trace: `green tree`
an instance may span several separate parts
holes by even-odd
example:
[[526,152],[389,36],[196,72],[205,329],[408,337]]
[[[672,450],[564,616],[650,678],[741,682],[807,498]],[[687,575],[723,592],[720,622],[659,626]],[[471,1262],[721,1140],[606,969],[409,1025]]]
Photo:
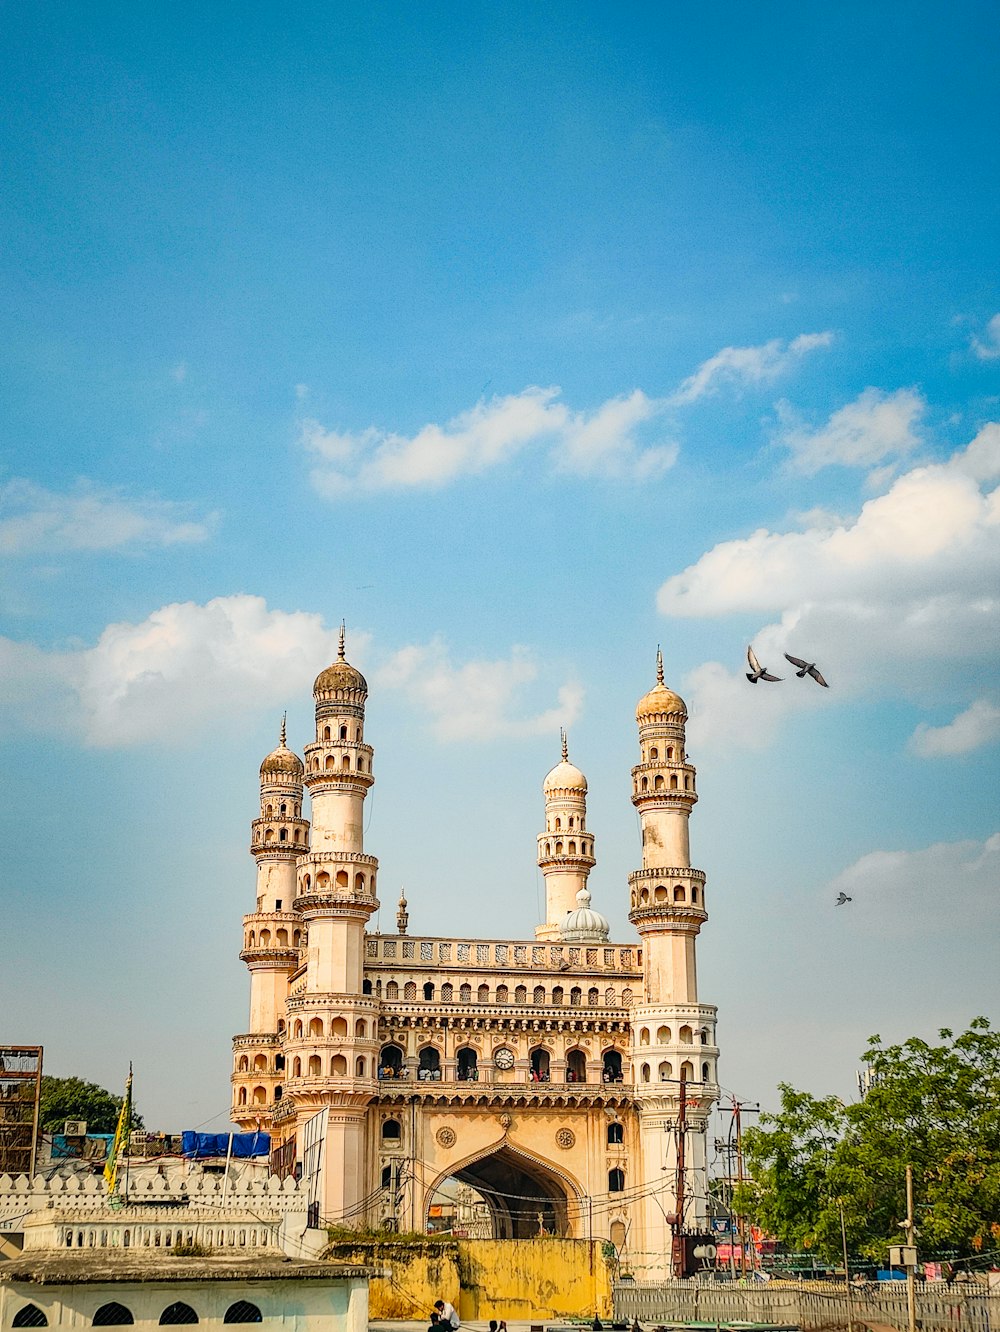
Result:
[[[39,1119],[40,1129],[45,1132],[62,1132],[64,1121],[74,1119],[85,1120],[90,1133],[114,1133],[123,1101],[123,1096],[116,1096],[97,1085],[75,1077],[61,1078],[43,1075],[41,1082],[40,1113]],[[132,1106],[132,1128],[143,1127],[143,1119]]]
[[957,1250],[965,1257],[1000,1241],[1000,1037],[985,1018],[976,1018],[960,1036],[943,1028],[935,1045],[915,1037],[897,1045],[884,1046],[878,1036],[872,1037],[864,1057],[874,1077],[871,1088],[860,1103],[845,1106],[835,1098],[816,1099],[782,1084],[780,1111],[762,1116],[760,1126],[744,1134],[748,1169],[753,1182],[739,1195],[736,1207],[792,1248],[813,1248],[830,1259],[840,1254],[840,1208],[852,1248],[884,1261],[888,1244],[902,1242],[899,1223],[905,1214],[905,1166],[913,1165],[918,1244],[925,1258],[940,1250]]

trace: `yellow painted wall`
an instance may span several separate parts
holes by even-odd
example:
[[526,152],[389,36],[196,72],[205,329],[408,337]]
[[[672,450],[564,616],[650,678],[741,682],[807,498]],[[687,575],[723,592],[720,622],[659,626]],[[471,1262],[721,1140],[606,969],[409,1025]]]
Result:
[[611,1289],[609,1269],[602,1256],[600,1241],[541,1238],[529,1241],[492,1240],[406,1241],[339,1241],[331,1245],[327,1255],[336,1261],[365,1263],[392,1275],[371,1279],[369,1317],[373,1320],[424,1318],[437,1298],[455,1302],[463,1321],[547,1319],[560,1316],[611,1317]]

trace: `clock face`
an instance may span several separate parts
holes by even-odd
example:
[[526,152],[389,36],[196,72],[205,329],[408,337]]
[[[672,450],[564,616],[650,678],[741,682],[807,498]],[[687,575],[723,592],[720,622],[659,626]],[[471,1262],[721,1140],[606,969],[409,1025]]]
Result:
[[515,1060],[513,1052],[505,1048],[501,1048],[495,1052],[494,1057],[495,1066],[499,1069],[504,1070],[508,1070],[513,1067]]

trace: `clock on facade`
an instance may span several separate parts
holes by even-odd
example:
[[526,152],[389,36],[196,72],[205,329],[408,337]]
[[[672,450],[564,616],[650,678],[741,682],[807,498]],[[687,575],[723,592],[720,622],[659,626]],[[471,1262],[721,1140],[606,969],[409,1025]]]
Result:
[[494,1063],[497,1068],[501,1070],[508,1070],[513,1067],[515,1060],[513,1052],[505,1048],[501,1048],[494,1053]]

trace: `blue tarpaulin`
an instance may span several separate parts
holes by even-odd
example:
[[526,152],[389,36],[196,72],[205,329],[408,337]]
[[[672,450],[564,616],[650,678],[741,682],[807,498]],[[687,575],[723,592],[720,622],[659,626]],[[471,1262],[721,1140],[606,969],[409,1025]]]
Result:
[[185,1130],[182,1134],[182,1155],[190,1159],[211,1158],[223,1158],[230,1154],[230,1140],[232,1144],[231,1155],[235,1158],[251,1158],[270,1155],[270,1135],[264,1132],[227,1134],[223,1133],[202,1133]]

